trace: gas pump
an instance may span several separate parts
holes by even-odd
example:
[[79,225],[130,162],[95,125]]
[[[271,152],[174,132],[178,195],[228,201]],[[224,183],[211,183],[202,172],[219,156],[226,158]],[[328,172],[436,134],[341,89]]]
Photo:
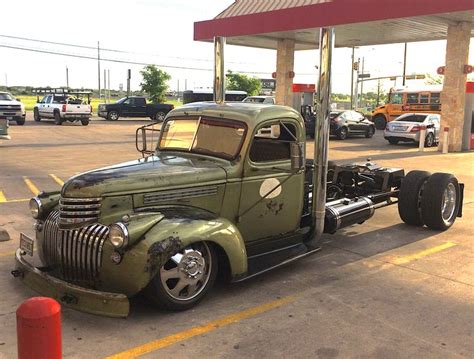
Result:
[[315,123],[316,117],[314,109],[315,84],[292,84],[293,98],[293,108],[301,113],[305,123],[306,132],[310,137],[314,138],[315,128]]
[[462,150],[474,150],[474,82],[467,82],[466,85],[465,110],[465,115],[463,133]]

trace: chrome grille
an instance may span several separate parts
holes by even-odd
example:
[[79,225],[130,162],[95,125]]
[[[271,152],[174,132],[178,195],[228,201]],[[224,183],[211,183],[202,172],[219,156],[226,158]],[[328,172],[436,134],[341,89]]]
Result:
[[21,105],[0,105],[0,110],[15,111],[20,111],[21,109]]
[[85,225],[97,222],[100,214],[101,198],[69,198],[61,197],[60,202],[59,222],[59,226],[61,229],[65,229],[81,227]]
[[59,269],[61,275],[64,279],[79,282],[94,280],[98,276],[101,265],[102,249],[105,241],[108,235],[109,227],[96,223],[79,229],[67,230],[63,230],[59,229],[60,213],[54,210],[48,217],[44,223],[43,242],[43,256],[47,266]]
[[182,199],[187,199],[197,197],[212,195],[216,195],[218,190],[217,186],[205,186],[207,187],[202,187],[187,189],[173,189],[175,190],[148,193],[144,195],[144,205],[149,205],[157,202],[166,201],[170,201]]

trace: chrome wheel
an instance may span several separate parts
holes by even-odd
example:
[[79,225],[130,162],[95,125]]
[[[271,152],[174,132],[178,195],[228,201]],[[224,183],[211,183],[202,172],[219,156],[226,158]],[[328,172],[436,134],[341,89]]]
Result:
[[159,122],[163,122],[166,116],[166,114],[165,113],[160,111],[161,112],[156,113],[155,117],[155,121]]
[[113,111],[114,112],[110,112],[108,115],[108,119],[112,121],[114,121],[118,120],[119,117],[117,112]]
[[187,247],[179,253],[175,254],[160,270],[160,277],[162,285],[166,293],[175,300],[182,301],[188,301],[199,295],[205,288],[211,276],[212,260],[210,249],[206,243],[202,242]]
[[451,222],[454,215],[455,210],[457,201],[457,194],[456,189],[453,183],[449,183],[444,191],[442,201],[442,207],[441,209],[443,221],[447,224]]

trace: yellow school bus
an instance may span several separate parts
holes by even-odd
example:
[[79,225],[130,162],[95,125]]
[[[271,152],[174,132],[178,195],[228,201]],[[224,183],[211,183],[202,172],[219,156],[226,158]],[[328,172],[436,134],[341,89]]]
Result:
[[377,129],[384,129],[387,123],[393,120],[402,114],[414,112],[420,113],[418,112],[440,113],[441,111],[440,97],[442,88],[442,85],[426,85],[428,86],[413,88],[401,88],[397,89],[393,88],[390,91],[387,104],[375,108],[372,113],[372,119]]

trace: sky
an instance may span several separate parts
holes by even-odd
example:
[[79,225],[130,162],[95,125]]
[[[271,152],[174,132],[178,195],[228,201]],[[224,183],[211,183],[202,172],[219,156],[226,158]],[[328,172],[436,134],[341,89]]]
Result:
[[[97,1],[86,0],[76,3],[54,0],[43,2],[35,0],[16,0],[5,3],[2,14],[20,14],[20,16],[3,16],[0,25],[0,35],[73,44],[95,48],[99,40],[101,48],[125,51],[128,53],[101,50],[101,58],[114,59],[156,64],[172,76],[169,85],[171,89],[191,89],[212,86],[213,44],[193,41],[193,25],[195,21],[211,19],[231,4],[234,0],[101,0]],[[39,50],[65,53],[96,58],[97,50],[22,40],[0,36],[0,85],[17,86],[66,86],[66,66],[69,71],[69,87],[98,88],[97,60],[76,58],[18,50],[1,46],[33,48]],[[236,72],[262,72],[261,78],[269,78],[276,67],[276,51],[227,45],[225,52],[226,68]],[[402,74],[403,44],[363,47],[356,50],[356,58],[364,58],[366,71],[374,77]],[[445,41],[408,43],[407,62],[407,74],[420,73],[436,74],[436,69],[445,62]],[[333,92],[350,93],[351,59],[351,49],[338,48],[334,50],[333,65]],[[138,90],[141,79],[139,72],[144,66],[101,61],[101,84],[103,88],[103,69],[109,70],[111,89],[118,89],[121,83],[126,88],[126,76],[128,67],[132,70],[131,90]],[[316,66],[319,61],[318,50],[296,51],[295,58],[295,83],[314,83],[316,78]],[[364,91],[374,91],[377,84],[373,81],[364,84]],[[474,42],[471,38],[469,63],[474,64]],[[199,68],[203,70],[177,69],[166,66]],[[383,82],[385,90],[394,85],[393,81]]]

